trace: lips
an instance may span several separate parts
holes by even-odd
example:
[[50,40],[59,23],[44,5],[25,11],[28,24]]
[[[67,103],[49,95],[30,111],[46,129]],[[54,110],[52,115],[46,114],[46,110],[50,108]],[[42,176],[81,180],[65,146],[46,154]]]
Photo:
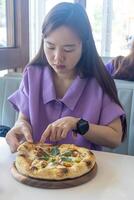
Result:
[[65,68],[65,65],[55,65],[56,68]]

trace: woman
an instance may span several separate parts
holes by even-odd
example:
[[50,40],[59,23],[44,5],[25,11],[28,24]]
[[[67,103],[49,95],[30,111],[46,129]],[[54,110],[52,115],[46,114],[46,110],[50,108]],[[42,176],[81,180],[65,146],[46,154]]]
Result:
[[117,96],[117,92],[114,83],[97,52],[93,38],[90,24],[85,10],[78,3],[60,3],[53,8],[46,17],[42,27],[42,39],[40,49],[35,58],[26,67],[20,87],[14,94],[9,97],[9,100],[19,112],[19,117],[13,128],[7,134],[6,139],[13,153],[22,141],[24,139],[30,142],[47,142],[59,144],[62,143],[71,143],[93,149],[101,150],[101,146],[115,147],[119,145],[123,139],[124,135],[124,130],[122,126],[124,113]]
[[107,64],[106,67],[110,73],[113,77],[115,79],[119,79],[123,80],[134,81],[134,39],[131,46],[131,50],[129,54],[129,56],[128,54],[125,58],[125,56],[119,56],[115,57],[112,61]]

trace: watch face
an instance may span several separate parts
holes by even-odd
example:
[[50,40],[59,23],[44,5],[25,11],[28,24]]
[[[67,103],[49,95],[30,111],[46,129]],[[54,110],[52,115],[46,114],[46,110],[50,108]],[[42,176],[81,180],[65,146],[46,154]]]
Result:
[[77,124],[77,129],[79,134],[84,135],[89,129],[89,125],[88,121],[81,119],[80,119]]

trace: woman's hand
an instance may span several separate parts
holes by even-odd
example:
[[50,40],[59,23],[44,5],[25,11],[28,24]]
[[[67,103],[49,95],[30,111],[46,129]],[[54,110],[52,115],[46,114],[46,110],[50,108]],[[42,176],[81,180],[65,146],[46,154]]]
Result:
[[70,117],[65,117],[60,119],[59,119],[52,123],[48,125],[48,126],[44,132],[43,133],[40,140],[41,142],[45,142],[47,138],[48,139],[51,141],[58,141],[63,139],[66,138],[67,135],[69,131],[71,131],[76,128],[76,124],[79,119],[80,118]]
[[16,152],[17,149],[20,144],[25,141],[25,140],[29,142],[33,142],[32,136],[31,132],[32,134],[32,129],[29,123],[25,120],[18,120],[15,124],[13,128],[8,132],[6,136],[6,140],[10,147],[12,153]]

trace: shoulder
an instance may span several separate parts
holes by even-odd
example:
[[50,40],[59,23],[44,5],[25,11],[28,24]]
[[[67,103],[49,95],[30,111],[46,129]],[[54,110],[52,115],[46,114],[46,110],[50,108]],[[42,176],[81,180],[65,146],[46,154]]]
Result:
[[23,75],[23,77],[27,77],[29,79],[40,78],[44,75],[42,74],[48,74],[49,72],[48,73],[49,70],[47,66],[43,66],[31,65],[27,65],[24,70]]
[[112,101],[111,97],[105,92],[99,83],[95,78],[91,78],[93,79],[89,80],[86,88],[86,91],[84,91],[88,94],[86,96],[90,98],[88,99],[94,99],[95,102],[99,102],[97,101],[103,102],[103,101],[105,102]]
[[46,74],[45,77],[47,77],[47,72],[48,74],[47,69],[49,67],[45,66],[47,67],[44,66],[44,67],[29,65],[27,65],[24,70],[23,73],[22,81],[21,83],[21,87],[23,87],[27,88],[27,90],[28,92],[30,88],[31,89],[35,90],[35,86],[36,88],[39,87],[40,87],[41,83],[42,85],[44,74]]
[[26,65],[25,70],[24,68],[24,73],[32,74],[37,73],[41,73],[43,70],[44,72],[45,66],[43,67],[44,66],[30,65]]
[[114,68],[112,60],[108,62],[105,66],[107,70],[109,73],[110,74],[112,74],[114,70]]

